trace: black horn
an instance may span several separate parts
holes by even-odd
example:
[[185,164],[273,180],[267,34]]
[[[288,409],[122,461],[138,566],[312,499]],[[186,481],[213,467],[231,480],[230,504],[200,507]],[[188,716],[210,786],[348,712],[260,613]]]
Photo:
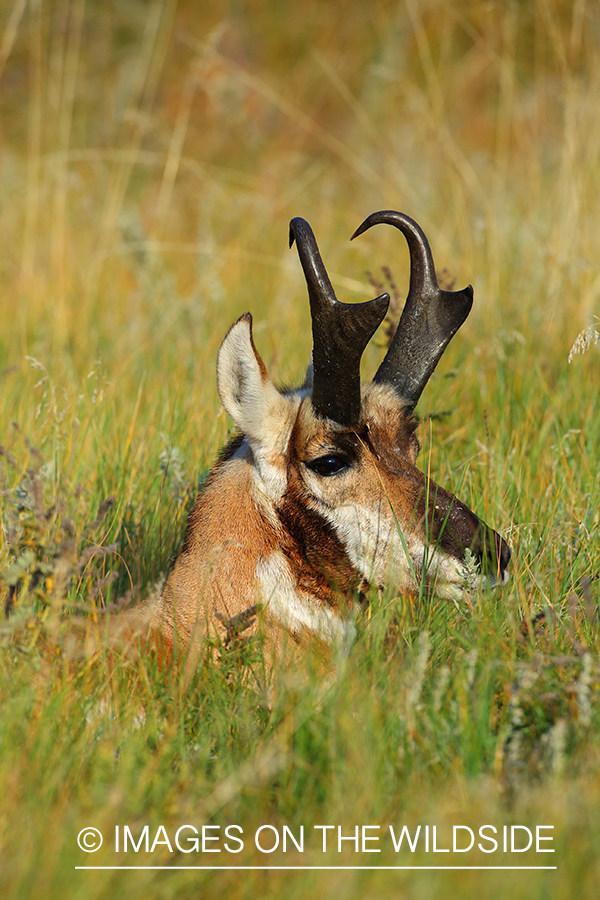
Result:
[[410,283],[408,296],[395,334],[386,355],[374,377],[374,381],[391,384],[400,396],[414,409],[424,388],[450,340],[466,319],[472,307],[473,290],[470,285],[463,290],[454,292],[442,291],[438,284],[430,247],[424,232],[414,220],[397,211],[385,210],[371,214],[353,234],[351,240],[375,224],[384,223],[390,224],[402,231],[408,243],[410,255]]
[[310,301],[313,341],[313,379],[312,402],[315,412],[344,426],[353,427],[359,423],[361,405],[360,394],[360,362],[363,351],[386,314],[389,303],[389,294],[384,294],[370,301],[354,304],[349,304],[338,301],[324,266],[310,225],[303,218],[293,218],[290,223],[290,248],[295,240],[307,283]]

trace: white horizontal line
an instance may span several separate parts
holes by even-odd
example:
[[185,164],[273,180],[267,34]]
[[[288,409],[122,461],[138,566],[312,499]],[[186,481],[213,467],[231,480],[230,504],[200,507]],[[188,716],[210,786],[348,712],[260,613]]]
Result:
[[272,870],[292,870],[296,871],[309,870],[342,870],[346,871],[365,870],[375,871],[388,870],[487,870],[517,871],[528,870],[557,870],[558,866],[76,866],[75,870],[183,870],[238,871],[259,870],[263,871]]

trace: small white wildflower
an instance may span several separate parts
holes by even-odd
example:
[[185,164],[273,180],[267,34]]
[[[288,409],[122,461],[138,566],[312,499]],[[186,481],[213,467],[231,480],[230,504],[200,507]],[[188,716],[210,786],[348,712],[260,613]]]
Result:
[[91,401],[94,405],[102,402],[106,388],[113,384],[107,378],[103,363],[101,359],[97,359],[94,363],[94,368],[87,374],[87,380],[95,379],[91,397]]
[[600,345],[600,333],[593,326],[589,326],[579,333],[569,353],[568,360],[569,365],[576,354],[582,354],[588,351],[592,345]]
[[160,452],[159,461],[160,470],[177,498],[189,489],[189,480],[186,473],[185,460],[183,453],[169,441],[168,437],[163,434],[161,436],[166,445]]
[[411,683],[407,690],[405,704],[405,717],[401,717],[404,732],[410,747],[414,750],[415,746],[416,720],[415,713],[421,710],[420,698],[431,647],[429,632],[424,631],[419,634],[417,642],[417,653],[411,675]]
[[475,668],[478,657],[478,653],[477,649],[473,649],[465,655],[466,671],[465,681],[467,690],[470,690],[474,682]]
[[462,573],[467,590],[475,591],[480,583],[480,562],[472,552],[470,548],[466,548],[462,570]]
[[439,669],[432,699],[433,705],[433,711],[436,715],[441,708],[442,702],[450,681],[451,674],[449,666],[444,665]]
[[558,775],[562,773],[564,769],[568,735],[566,718],[560,718],[550,730],[548,736],[548,745],[550,753],[550,762],[553,773]]
[[47,368],[39,360],[34,357],[25,355],[24,358],[29,364],[31,368],[39,371],[43,373],[42,377],[34,384],[34,389],[36,389],[47,382],[49,382],[49,376]]
[[522,762],[523,740],[523,727],[526,721],[522,706],[522,696],[533,686],[539,675],[531,669],[525,669],[520,675],[517,684],[514,688],[508,703],[507,712],[508,725],[506,739],[508,745],[507,750],[507,758],[510,766],[519,766]]
[[37,369],[47,373],[47,370],[43,363],[41,363],[36,357],[26,355],[24,358],[29,363],[31,368]]

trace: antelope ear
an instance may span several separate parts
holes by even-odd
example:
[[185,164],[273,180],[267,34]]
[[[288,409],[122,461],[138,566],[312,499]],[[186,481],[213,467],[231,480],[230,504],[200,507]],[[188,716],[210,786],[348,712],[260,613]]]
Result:
[[269,435],[276,434],[278,424],[283,422],[288,405],[285,399],[274,386],[263,362],[254,345],[252,334],[252,316],[247,312],[231,327],[220,348],[217,361],[217,386],[222,405],[238,427],[247,435],[251,442],[261,445],[270,444]]

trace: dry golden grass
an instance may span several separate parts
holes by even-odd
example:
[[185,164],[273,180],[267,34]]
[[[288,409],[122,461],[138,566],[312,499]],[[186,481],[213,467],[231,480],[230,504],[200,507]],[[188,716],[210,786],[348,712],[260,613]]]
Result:
[[[600,316],[600,53],[600,10],[589,0],[494,3],[445,0],[355,2],[182,0],[6,0],[0,7],[0,331],[0,598],[14,607],[0,627],[0,888],[10,897],[207,896],[368,896],[596,897],[598,882],[598,636],[600,383],[597,346],[567,362],[574,340]],[[185,691],[174,673],[156,673],[151,660],[72,667],[39,652],[40,626],[61,646],[64,611],[146,594],[164,571],[180,539],[189,500],[228,431],[213,377],[216,351],[229,325],[247,309],[255,316],[257,344],[276,380],[300,380],[310,350],[308,306],[300,267],[287,246],[288,219],[300,214],[312,223],[339,297],[348,301],[373,295],[366,273],[387,264],[403,291],[408,257],[397,234],[378,229],[350,245],[348,237],[369,212],[395,207],[417,218],[429,236],[438,268],[475,288],[475,309],[427,388],[420,413],[451,413],[422,427],[424,465],[506,536],[514,550],[511,583],[498,600],[483,596],[471,621],[435,602],[419,610],[408,601],[373,611],[342,681],[324,697],[318,685],[289,692],[268,711],[236,668],[203,669]],[[434,822],[555,824],[557,873],[289,873],[79,872],[78,830],[89,823],[111,833],[116,824],[242,823],[248,834],[260,824]],[[399,642],[394,651],[383,638],[393,618]],[[546,617],[537,632],[520,624],[542,611]],[[275,862],[251,849],[240,864]],[[365,376],[373,371],[380,349],[366,353]],[[154,864],[174,861],[158,850]]]

